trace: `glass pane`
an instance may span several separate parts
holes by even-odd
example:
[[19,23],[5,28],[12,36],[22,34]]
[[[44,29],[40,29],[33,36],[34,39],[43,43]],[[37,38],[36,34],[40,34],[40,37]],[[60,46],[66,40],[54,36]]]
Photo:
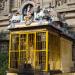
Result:
[[27,61],[26,56],[26,52],[21,52],[20,55],[20,62],[21,64],[26,62]]
[[29,34],[28,37],[28,48],[29,50],[33,50],[34,48],[34,43],[35,35],[33,34]]
[[40,32],[36,34],[36,49],[39,50],[45,50],[46,48],[46,33],[44,32]]
[[17,34],[13,34],[11,40],[11,50],[18,50],[19,42],[19,35]]
[[13,68],[18,68],[18,61],[11,61],[10,63],[10,67]]
[[26,38],[26,34],[21,34],[20,37],[20,50],[26,50],[26,44],[27,46]]
[[11,52],[10,55],[10,66],[13,68],[17,68],[18,66],[18,52]]
[[12,54],[10,56],[10,60],[18,60],[18,52],[13,52],[9,53]]
[[41,52],[37,52],[36,55],[36,60],[37,58],[36,63],[36,69],[45,70],[46,68],[46,51],[39,51]]

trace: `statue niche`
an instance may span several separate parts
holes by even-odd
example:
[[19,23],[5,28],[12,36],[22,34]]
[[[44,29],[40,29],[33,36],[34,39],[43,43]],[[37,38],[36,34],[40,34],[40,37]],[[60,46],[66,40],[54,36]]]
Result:
[[23,17],[26,22],[24,23],[29,24],[32,22],[34,14],[33,7],[33,5],[32,4],[29,4],[25,5],[22,11],[22,13]]

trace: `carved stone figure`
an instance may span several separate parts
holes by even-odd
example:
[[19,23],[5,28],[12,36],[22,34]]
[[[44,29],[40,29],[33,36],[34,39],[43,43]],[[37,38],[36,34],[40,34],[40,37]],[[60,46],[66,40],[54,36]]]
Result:
[[52,7],[50,8],[51,7],[45,8],[40,9],[40,6],[35,7],[37,6],[35,6],[34,8],[32,4],[26,4],[22,10],[22,14],[20,14],[12,16],[11,23],[13,22],[14,23],[24,23],[26,25],[35,25],[33,24],[38,25],[48,25],[50,23],[60,21],[60,20],[59,16],[61,15],[58,15],[57,11],[53,8]]

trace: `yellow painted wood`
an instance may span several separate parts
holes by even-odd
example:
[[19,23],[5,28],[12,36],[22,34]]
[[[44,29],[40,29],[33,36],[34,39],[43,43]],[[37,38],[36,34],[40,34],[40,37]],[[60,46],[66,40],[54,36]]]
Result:
[[10,57],[11,45],[11,34],[10,32],[10,36],[9,47],[9,64],[8,68],[10,68]]
[[[26,60],[26,63],[28,63],[28,56],[29,54],[28,54],[28,36],[29,34],[34,34],[35,35],[34,42],[35,44],[34,44],[35,49],[33,51],[34,52],[34,58],[33,59],[34,59],[34,65],[36,67],[36,60],[37,60],[36,58],[37,58],[37,54],[36,54],[37,52],[45,52],[46,53],[46,59],[43,60],[41,60],[44,61],[45,60],[47,62],[45,63],[46,65],[44,65],[45,66],[45,70],[42,71],[48,71],[48,64],[49,64],[48,59],[49,57],[48,57],[48,42],[49,42],[49,38],[48,38],[48,31],[35,31],[35,33],[34,32],[23,32],[23,31],[20,31],[20,32],[12,32],[12,34],[19,34],[19,51],[16,51],[19,52],[19,58],[18,61],[20,61],[20,34],[26,34],[26,43],[27,43],[26,50],[23,50],[23,51],[26,51],[26,58],[27,60]],[[38,33],[38,32],[45,32],[46,33],[46,50],[36,50],[36,47],[37,45],[36,45],[36,33]],[[16,52],[15,50],[14,52]],[[38,61],[39,62],[39,60]],[[19,63],[19,62],[18,62]],[[39,64],[38,64],[39,65]]]
[[51,70],[60,70],[60,64],[61,60],[59,59],[61,59],[60,56],[60,40],[59,36],[57,36],[53,34],[49,33],[49,65],[51,66],[49,66]]
[[35,41],[34,46],[35,46],[34,49],[35,49],[34,52],[34,68],[36,68],[36,59],[37,61],[36,56],[36,31],[35,34],[35,39],[34,43]]
[[46,32],[48,30],[44,29],[38,29],[34,30],[30,30],[24,31],[25,30],[18,31],[14,31],[10,33],[12,34],[25,34],[29,33],[30,35],[30,33],[41,32]]
[[48,71],[48,30],[46,33],[46,71]]
[[19,36],[19,43],[18,48],[19,50],[18,51],[19,53],[18,64],[20,64],[20,33]]
[[[73,66],[72,57],[72,41],[69,40],[62,37],[60,38],[61,44],[60,43],[61,55],[61,70],[64,72],[69,72],[72,66]],[[65,60],[66,60],[66,61],[65,62]]]
[[[68,52],[69,57],[69,59],[67,55],[67,57],[68,63],[70,63],[65,65],[70,65],[71,65],[72,61],[71,63],[71,57],[70,56],[72,55],[70,53],[72,49],[71,50],[72,42],[65,38],[64,39],[59,36],[59,35],[54,32],[52,32],[45,30],[36,30],[32,31],[34,30],[30,31],[31,30],[27,31],[21,31],[11,32],[10,34],[10,38],[9,53],[9,67],[10,69],[10,64],[11,60],[10,59],[10,54],[11,56],[10,51],[11,53],[14,52],[19,52],[18,63],[20,63],[20,56],[21,52],[25,52],[26,52],[26,61],[25,59],[26,63],[28,63],[29,57],[34,60],[31,60],[31,63],[34,67],[34,69],[40,66],[39,59],[40,58],[43,62],[45,60],[45,65],[43,66],[45,66],[43,70],[41,71],[48,71],[50,67],[50,70],[64,70],[62,71],[66,70],[66,66],[64,66],[63,61],[66,61],[62,58],[64,57],[60,54],[63,54],[66,58],[66,55],[64,55],[65,53],[63,52]],[[40,32],[41,34],[41,32],[45,32],[46,34],[46,49],[40,50],[36,49],[37,47],[36,41],[37,43],[36,38],[37,40],[36,34]],[[18,51],[13,50],[12,52],[11,49],[11,42],[12,44],[11,39],[11,35],[13,35],[14,34],[19,34],[19,47],[18,45],[19,49]],[[21,43],[20,39],[20,35],[22,34],[26,34],[26,50],[22,50],[22,51],[20,49],[20,41]],[[31,34],[33,34],[34,38],[33,36],[34,40],[33,39],[34,45],[33,43],[34,47],[31,51],[29,48],[28,41],[29,41],[28,36]],[[45,59],[44,58],[42,59],[38,56],[40,56],[39,53],[44,53],[45,51],[46,56],[45,54]],[[70,69],[68,68],[72,66],[70,66],[67,68]],[[70,57],[70,61],[69,60]]]

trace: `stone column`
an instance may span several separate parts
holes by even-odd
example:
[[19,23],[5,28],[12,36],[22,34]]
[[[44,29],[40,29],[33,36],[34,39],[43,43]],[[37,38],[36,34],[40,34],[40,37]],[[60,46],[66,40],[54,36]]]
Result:
[[18,0],[14,0],[15,6],[17,9],[18,7],[19,3],[18,5]]
[[21,0],[19,0],[19,7],[21,7]]
[[20,8],[21,4],[21,0],[17,0],[18,8]]
[[7,0],[6,7],[7,5],[7,10],[6,8],[8,14],[10,11],[10,0]]

